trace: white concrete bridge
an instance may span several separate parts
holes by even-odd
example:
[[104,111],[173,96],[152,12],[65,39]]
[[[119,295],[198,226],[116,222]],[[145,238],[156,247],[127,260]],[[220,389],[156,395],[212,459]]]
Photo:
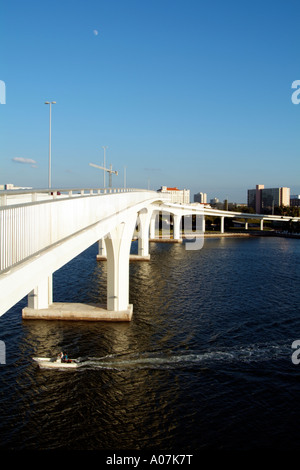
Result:
[[[169,203],[168,196],[159,192],[135,189],[117,189],[71,190],[1,191],[0,197],[0,317],[24,297],[28,294],[28,306],[23,311],[23,318],[30,318],[122,321],[131,319],[133,309],[129,302],[129,269],[130,249],[133,235],[138,225],[138,254],[142,257],[149,257],[149,238],[154,238],[156,214],[160,212],[173,214],[173,239],[180,240],[182,236],[180,228],[182,217],[197,215],[197,243],[189,245],[189,249],[200,249],[203,244],[203,235],[205,231],[205,215],[221,216],[221,231],[224,231],[224,217],[255,218],[260,219],[262,224],[264,219],[276,220],[291,219],[274,216],[223,211],[205,208],[201,205],[182,205]],[[53,302],[52,281],[53,273],[96,242],[99,242],[99,254],[105,254],[107,258],[107,305],[58,304]],[[187,231],[192,232],[189,224]]]

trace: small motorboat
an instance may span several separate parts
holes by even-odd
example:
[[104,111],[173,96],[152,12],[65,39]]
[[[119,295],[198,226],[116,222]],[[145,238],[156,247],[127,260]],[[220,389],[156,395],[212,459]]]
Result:
[[79,367],[79,363],[74,359],[68,359],[67,361],[63,361],[60,357],[56,358],[36,357],[31,358],[36,362],[37,362],[40,368],[56,368],[60,369],[65,368],[75,368]]

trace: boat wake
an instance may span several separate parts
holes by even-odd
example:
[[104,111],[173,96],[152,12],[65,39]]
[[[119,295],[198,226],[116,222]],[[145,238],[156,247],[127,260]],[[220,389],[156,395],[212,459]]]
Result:
[[170,352],[155,352],[135,353],[113,354],[102,357],[79,357],[77,361],[81,369],[112,369],[117,370],[140,369],[151,369],[156,370],[202,368],[209,367],[218,363],[225,364],[254,363],[272,360],[286,359],[290,360],[291,356],[291,350],[290,345],[251,345],[230,350],[214,350],[203,352]]

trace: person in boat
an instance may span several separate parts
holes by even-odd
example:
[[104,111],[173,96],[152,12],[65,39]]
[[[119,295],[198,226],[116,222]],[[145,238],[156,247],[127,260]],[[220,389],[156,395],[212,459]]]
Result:
[[68,355],[63,353],[63,352],[60,353],[61,361],[61,362],[65,363],[69,363],[72,362],[69,358],[68,360]]

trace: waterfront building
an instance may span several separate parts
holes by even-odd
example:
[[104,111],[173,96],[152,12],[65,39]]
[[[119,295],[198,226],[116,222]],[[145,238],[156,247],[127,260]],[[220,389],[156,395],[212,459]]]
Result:
[[176,187],[171,187],[163,186],[157,191],[159,192],[166,193],[170,194],[172,203],[176,203],[189,204],[190,202],[190,190],[186,189],[181,190]]
[[273,213],[274,207],[283,206],[290,206],[290,188],[285,187],[273,188],[264,188],[264,185],[256,185],[256,189],[248,189],[248,206],[253,208],[256,213]]

